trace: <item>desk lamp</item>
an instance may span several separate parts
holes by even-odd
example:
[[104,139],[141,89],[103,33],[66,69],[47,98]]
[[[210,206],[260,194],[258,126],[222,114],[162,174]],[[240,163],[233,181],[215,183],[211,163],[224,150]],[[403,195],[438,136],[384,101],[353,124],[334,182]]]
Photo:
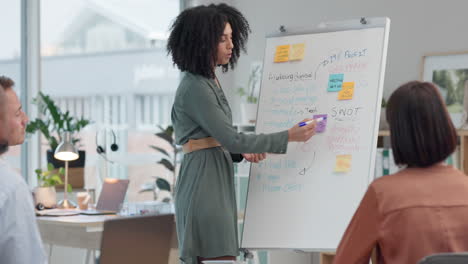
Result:
[[70,132],[65,132],[62,137],[62,141],[55,150],[54,157],[59,160],[65,161],[65,166],[64,189],[64,199],[58,202],[58,207],[66,209],[72,208],[76,208],[76,204],[71,201],[67,200],[68,192],[68,162],[75,160],[79,158],[78,152],[72,142]]

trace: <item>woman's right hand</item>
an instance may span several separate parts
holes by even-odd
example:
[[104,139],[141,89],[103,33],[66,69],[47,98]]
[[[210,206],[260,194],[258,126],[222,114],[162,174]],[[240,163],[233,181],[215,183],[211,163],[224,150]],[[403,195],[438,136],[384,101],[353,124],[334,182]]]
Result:
[[[299,125],[295,125],[291,128],[288,131],[288,141],[291,142],[304,142],[308,140],[315,134],[315,130],[317,122],[315,121],[311,123],[301,127]],[[313,119],[308,118],[301,121],[302,122],[313,120]]]

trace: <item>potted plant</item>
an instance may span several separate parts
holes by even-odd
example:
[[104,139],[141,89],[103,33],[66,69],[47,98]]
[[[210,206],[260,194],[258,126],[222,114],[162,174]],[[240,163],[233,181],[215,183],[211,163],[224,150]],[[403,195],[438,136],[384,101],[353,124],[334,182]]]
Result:
[[379,125],[379,130],[388,130],[389,128],[388,121],[387,123],[386,116],[386,109],[387,103],[384,97],[383,99],[382,97],[381,106],[380,120]]
[[246,97],[241,104],[241,111],[243,118],[242,122],[247,123],[255,123],[257,111],[257,105],[258,99],[257,94],[257,90],[259,87],[261,78],[262,64],[260,63],[254,63],[252,65],[249,77],[246,88],[242,87],[242,86],[237,89],[237,94],[242,98]]
[[[46,170],[38,169],[35,170],[36,176],[37,174],[38,186],[34,190],[36,204],[40,203],[46,207],[51,208],[55,206],[57,202],[56,195],[56,191],[55,186],[63,183],[61,176],[63,177],[64,173],[64,168],[55,169],[55,167],[49,162]],[[67,191],[70,192],[73,190],[70,184],[67,187]]]
[[160,176],[153,176],[155,179],[155,181],[148,183],[143,184],[139,192],[153,192],[154,200],[157,200],[161,191],[166,191],[170,193],[170,197],[163,198],[163,202],[170,202],[173,195],[173,191],[176,181],[176,166],[178,155],[182,151],[181,147],[176,145],[173,138],[174,130],[170,124],[166,129],[160,127],[161,132],[155,133],[156,136],[162,139],[168,143],[171,147],[171,151],[168,152],[167,150],[158,146],[152,145],[150,147],[155,150],[162,154],[164,156],[156,163],[163,165],[165,169],[169,171],[172,175],[172,183]]
[[[55,150],[62,140],[63,132],[69,132],[72,136],[72,142],[78,146],[80,139],[76,137],[76,133],[80,132],[85,127],[90,124],[89,120],[82,118],[71,117],[69,111],[63,112],[49,96],[39,92],[38,97],[34,98],[33,103],[37,104],[40,112],[41,116],[29,122],[26,128],[26,132],[30,134],[34,133],[38,131],[44,136],[47,141],[50,148],[47,151],[47,162],[52,164],[55,168],[64,167],[64,162],[54,158],[54,152]],[[84,170],[83,170],[85,163],[85,151],[79,151],[79,157],[77,160],[69,162],[69,171],[70,175],[69,179],[73,186],[81,188],[84,184]],[[81,168],[75,171],[73,168]]]
[[387,121],[386,109],[387,105],[387,101],[382,96],[382,102],[380,106],[383,109],[380,109],[380,115],[379,130],[387,130],[389,129]]

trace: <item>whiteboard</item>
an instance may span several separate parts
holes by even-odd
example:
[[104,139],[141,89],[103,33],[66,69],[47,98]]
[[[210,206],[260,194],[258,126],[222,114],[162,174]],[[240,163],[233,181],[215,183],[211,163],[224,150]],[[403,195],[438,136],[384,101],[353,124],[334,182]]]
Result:
[[287,154],[268,154],[267,159],[251,166],[241,247],[252,249],[299,249],[315,251],[335,250],[368,185],[374,177],[374,165],[384,77],[389,27],[389,18],[367,18],[367,24],[362,24],[359,19],[325,24],[317,30],[310,33],[289,34],[267,37],[256,127],[256,133],[269,133],[288,129],[303,119],[326,115],[328,120],[321,122],[322,130],[305,143],[289,142]]

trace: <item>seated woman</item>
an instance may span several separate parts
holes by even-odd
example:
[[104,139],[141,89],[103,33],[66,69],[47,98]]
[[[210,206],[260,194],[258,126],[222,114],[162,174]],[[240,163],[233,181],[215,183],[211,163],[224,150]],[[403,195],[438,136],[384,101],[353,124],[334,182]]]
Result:
[[468,177],[460,171],[444,163],[448,156],[454,152],[457,142],[457,135],[441,97],[434,85],[426,82],[412,81],[401,86],[390,97],[386,114],[390,129],[392,150],[396,164],[405,167],[400,172],[377,179],[369,186],[338,247],[334,264],[368,264],[372,250],[376,247],[378,263],[393,264],[415,264],[423,257],[435,253],[468,251]]

